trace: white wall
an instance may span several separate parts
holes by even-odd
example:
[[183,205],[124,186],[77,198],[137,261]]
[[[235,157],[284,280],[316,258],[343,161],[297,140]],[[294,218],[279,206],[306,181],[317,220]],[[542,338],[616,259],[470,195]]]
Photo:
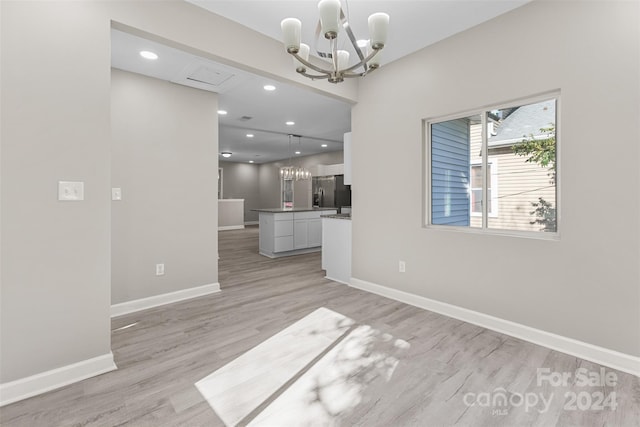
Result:
[[[362,80],[359,104],[352,110],[354,206],[353,235],[353,277],[455,305],[628,354],[640,356],[640,216],[639,135],[638,120],[640,116],[639,17],[638,2],[534,2],[393,63]],[[561,94],[559,137],[560,241],[555,241],[449,231],[422,228],[423,196],[423,148],[421,120],[460,112],[560,88]],[[398,274],[398,260],[406,260],[406,274]],[[388,203],[380,204],[380,195],[389,195]],[[388,162],[392,150],[395,162]]]
[[[110,353],[110,235],[110,28],[113,24],[188,50],[251,71],[262,70],[274,80],[292,82],[349,102],[356,100],[357,81],[335,86],[297,76],[290,66],[290,59],[279,42],[182,1],[143,2],[142,1],[76,2],[60,1],[40,2],[0,1],[1,19],[2,164],[1,261],[1,346],[0,382],[4,383]],[[86,201],[79,203],[59,203],[56,199],[57,180],[85,181]]]
[[[119,70],[113,68],[111,83],[112,174],[111,179],[112,186],[122,188],[123,200],[112,202],[112,256],[111,260],[112,304],[120,303],[209,284],[217,283],[217,165],[218,161],[217,94],[187,87]],[[156,263],[165,263],[165,275],[155,276]]]

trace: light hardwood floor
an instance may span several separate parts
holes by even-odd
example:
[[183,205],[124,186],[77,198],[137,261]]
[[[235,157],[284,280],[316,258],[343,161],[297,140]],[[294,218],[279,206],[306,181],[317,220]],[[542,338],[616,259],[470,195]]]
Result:
[[[358,393],[351,400],[359,404],[336,409],[331,404],[323,405],[323,425],[360,426],[431,426],[442,425],[495,426],[638,426],[640,418],[640,380],[636,377],[606,368],[616,378],[614,386],[582,386],[576,380],[576,369],[585,374],[600,373],[600,366],[476,326],[364,292],[324,279],[318,253],[273,260],[257,255],[257,227],[250,227],[244,230],[220,232],[219,279],[223,292],[116,318],[112,322],[112,347],[119,370],[1,408],[0,421],[1,426],[220,426],[225,425],[196,387],[196,383],[260,345],[321,307],[348,317],[360,330],[375,331],[381,342],[391,336],[409,345],[376,364],[393,364],[390,377],[359,368],[340,379]],[[239,424],[281,425],[278,419],[287,419],[286,425],[314,425],[307,417],[293,423],[284,411],[306,405],[292,390],[317,367],[312,365],[266,401],[258,402],[255,410],[241,420]],[[548,369],[549,374],[571,374],[567,383],[555,386],[544,380],[538,385],[539,369]],[[594,409],[596,404],[610,402],[614,392],[617,409]],[[333,363],[323,355],[313,363]],[[357,356],[371,360],[371,352]],[[501,406],[500,396],[506,396],[507,403]]]

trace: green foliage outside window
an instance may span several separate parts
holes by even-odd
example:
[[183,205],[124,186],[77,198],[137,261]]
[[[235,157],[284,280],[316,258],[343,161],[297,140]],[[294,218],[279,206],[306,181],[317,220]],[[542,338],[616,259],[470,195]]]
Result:
[[[541,133],[549,137],[537,139],[532,134],[527,137],[521,142],[513,146],[513,150],[516,155],[528,157],[525,162],[532,163],[536,163],[542,167],[549,169],[550,183],[555,185],[556,179],[556,140],[555,125],[552,124],[548,127],[540,129]],[[556,209],[551,202],[547,201],[543,198],[539,198],[538,202],[532,202],[534,210],[529,213],[537,218],[529,223],[534,224],[538,224],[542,226],[542,231],[554,232],[557,231],[557,220]]]

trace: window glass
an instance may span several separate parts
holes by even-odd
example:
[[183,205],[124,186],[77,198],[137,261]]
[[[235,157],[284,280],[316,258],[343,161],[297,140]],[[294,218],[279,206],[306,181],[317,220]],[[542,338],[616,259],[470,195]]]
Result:
[[428,122],[430,185],[430,224],[503,230],[543,232],[557,232],[556,98],[540,102],[527,103],[507,108],[487,109],[474,115],[443,121]]
[[556,118],[556,104],[555,99],[511,108],[494,110],[489,116],[495,123],[493,131],[488,137],[488,155],[500,158],[500,172],[498,176],[499,187],[498,200],[500,215],[488,219],[488,228],[513,230],[557,232],[556,219],[556,134],[555,130]]
[[[480,215],[483,211],[482,196],[483,192],[482,190],[483,186],[482,175],[482,164],[475,164],[471,166],[471,214],[480,213]],[[491,180],[488,181],[488,200],[491,200]],[[487,166],[489,176],[492,177],[492,165],[490,162]],[[488,212],[489,214],[493,213],[491,203],[488,205]]]
[[431,182],[432,186],[431,201],[431,216],[433,224],[443,225],[470,226],[470,170],[472,126],[476,126],[480,121],[480,116],[476,115],[432,124],[430,128],[431,146]]

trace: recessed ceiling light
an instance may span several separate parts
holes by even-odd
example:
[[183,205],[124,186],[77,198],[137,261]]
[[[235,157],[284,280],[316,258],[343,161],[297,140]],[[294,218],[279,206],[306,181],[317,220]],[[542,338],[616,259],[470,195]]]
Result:
[[254,161],[252,160],[250,160],[249,163],[254,163]]
[[288,126],[292,126],[295,125],[295,122],[291,121],[287,121],[285,124]]
[[229,113],[225,110],[219,110],[217,111],[218,115],[226,115]]
[[249,134],[251,133],[245,135],[247,136],[245,137],[249,138],[253,138],[254,136],[254,134]]
[[266,85],[262,88],[264,88],[264,90],[268,91],[272,91],[276,90],[276,87],[273,85],[268,84],[270,85]]
[[302,153],[300,151],[296,151],[295,154],[298,155]]
[[233,154],[230,152],[223,152],[221,153],[222,157],[227,158],[228,158]]
[[322,144],[321,147],[325,148],[329,145],[326,144]]
[[155,60],[158,59],[158,55],[156,53],[149,51],[140,51],[139,53],[143,58],[151,60]]

